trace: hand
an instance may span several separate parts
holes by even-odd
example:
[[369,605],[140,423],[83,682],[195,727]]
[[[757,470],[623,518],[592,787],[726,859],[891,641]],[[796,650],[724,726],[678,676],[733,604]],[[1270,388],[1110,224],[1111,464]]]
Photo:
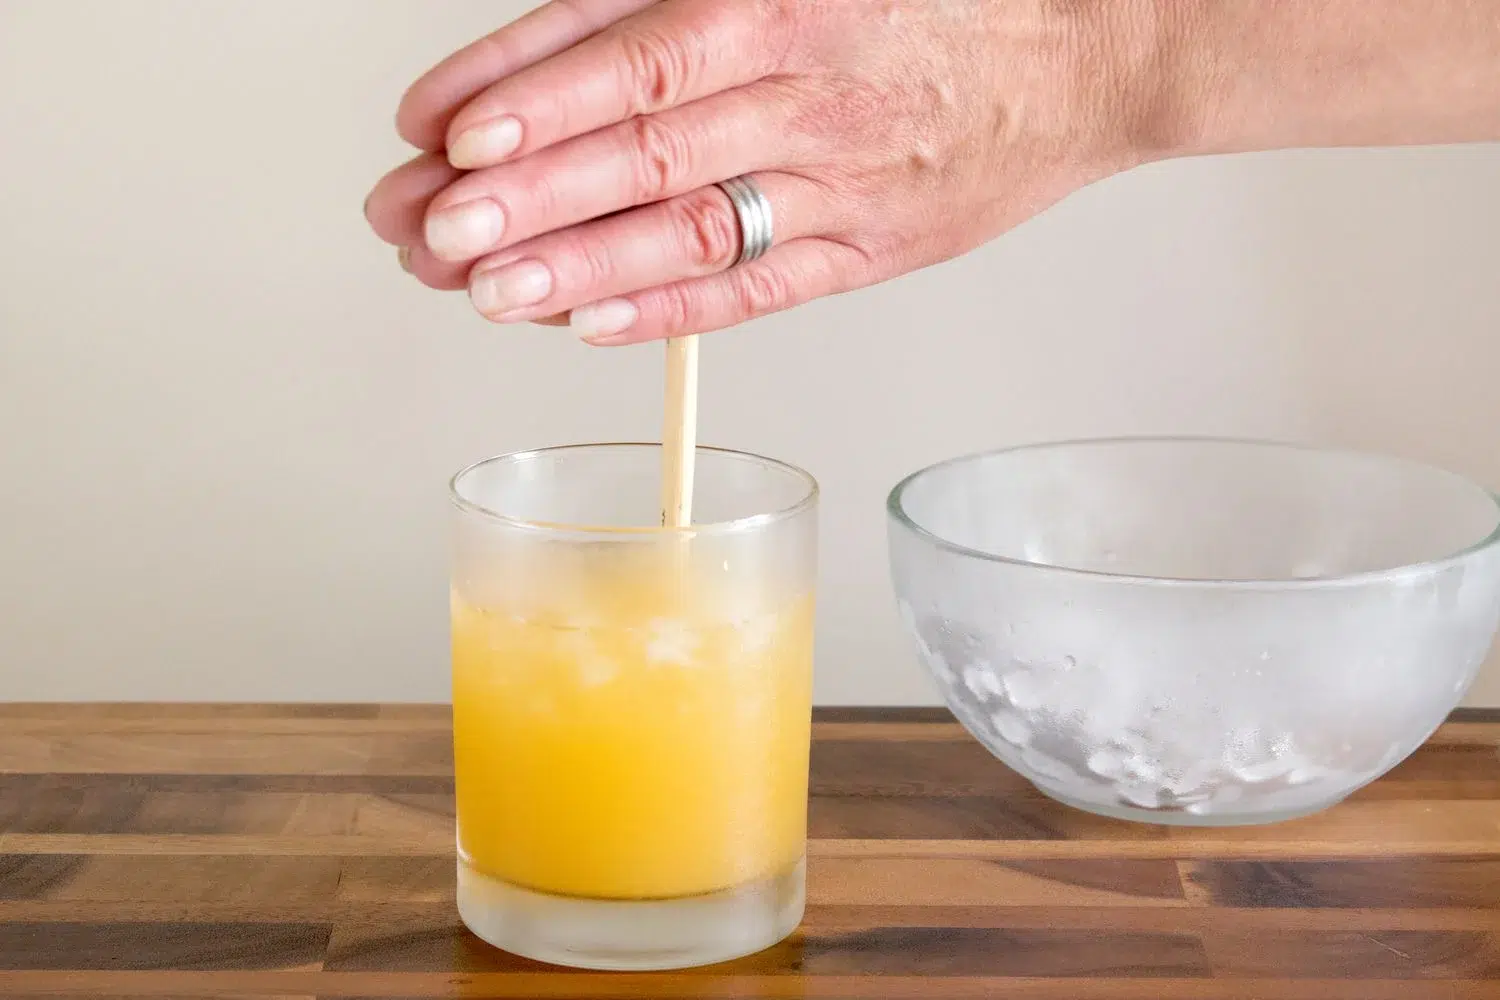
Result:
[[[475,307],[494,321],[568,321],[590,343],[614,345],[706,332],[943,261],[980,246],[1085,184],[1148,159],[1165,114],[1153,72],[1164,29],[1156,20],[1160,4],[1131,0],[555,0],[446,60],[411,86],[398,111],[399,134],[425,152],[379,181],[366,206],[375,233],[400,248],[410,271],[434,289],[468,288]],[[730,202],[714,182],[750,173],[774,208],[775,245],[764,258],[734,267],[741,235]]]

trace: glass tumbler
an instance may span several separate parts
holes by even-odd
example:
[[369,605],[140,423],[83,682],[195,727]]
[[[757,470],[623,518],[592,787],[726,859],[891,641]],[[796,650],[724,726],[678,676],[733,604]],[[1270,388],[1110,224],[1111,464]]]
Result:
[[803,915],[816,549],[817,483],[800,469],[749,454],[700,447],[696,452],[695,523],[685,529],[660,526],[661,447],[654,444],[594,444],[492,457],[453,478],[452,656],[458,844],[457,904],[463,921],[477,936],[511,953],[561,965],[614,970],[671,969],[717,962],[759,951],[791,934]]

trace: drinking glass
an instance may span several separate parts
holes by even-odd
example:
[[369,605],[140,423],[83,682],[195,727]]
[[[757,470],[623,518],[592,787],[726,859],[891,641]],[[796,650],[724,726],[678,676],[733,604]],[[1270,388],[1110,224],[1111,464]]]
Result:
[[659,510],[662,450],[658,444],[573,445],[502,456],[473,465],[453,478],[452,635],[459,913],[475,935],[509,952],[566,966],[622,970],[670,969],[717,962],[765,949],[794,931],[803,914],[816,548],[817,483],[806,472],[767,458],[709,447],[696,449],[695,523],[685,528],[663,528]]

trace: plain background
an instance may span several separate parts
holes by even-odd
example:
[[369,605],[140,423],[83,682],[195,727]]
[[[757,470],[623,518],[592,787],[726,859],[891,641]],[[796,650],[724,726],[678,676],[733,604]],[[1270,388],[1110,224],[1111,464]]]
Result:
[[[359,204],[372,181],[406,155],[390,124],[403,87],[434,60],[519,13],[527,4],[396,0],[0,0],[0,699],[446,699],[445,479],[461,464],[497,451],[593,439],[654,439],[658,434],[661,347],[589,350],[558,330],[487,326],[462,300],[418,287],[364,227]],[[1298,153],[1158,165],[1090,188],[977,254],[898,281],[712,336],[703,346],[703,439],[785,458],[816,473],[825,489],[818,693],[822,703],[929,703],[934,697],[900,632],[886,580],[883,499],[902,474],[955,453],[1044,439],[1149,432],[1262,436],[1374,448],[1437,462],[1500,486],[1500,146],[1429,150]],[[1500,669],[1493,664],[1471,701],[1500,705]]]

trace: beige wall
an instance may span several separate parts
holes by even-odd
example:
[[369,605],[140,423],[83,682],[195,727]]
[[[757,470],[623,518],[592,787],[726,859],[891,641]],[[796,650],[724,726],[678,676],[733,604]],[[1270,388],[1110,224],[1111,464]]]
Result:
[[[387,0],[0,0],[0,698],[442,699],[445,695],[444,478],[464,461],[500,450],[593,438],[655,436],[660,350],[589,351],[555,330],[491,328],[459,299],[418,288],[365,230],[358,205],[370,181],[404,154],[388,123],[403,84],[438,56],[522,9],[524,3]],[[1300,154],[1164,165],[1095,187],[969,259],[714,337],[704,345],[704,439],[781,456],[815,471],[826,487],[819,696],[824,702],[925,702],[933,697],[898,632],[885,579],[882,498],[901,473],[955,452],[1052,437],[1153,431],[1263,435],[1376,447],[1432,460],[1500,486],[1500,148]],[[1474,701],[1500,705],[1500,669],[1493,664]]]

